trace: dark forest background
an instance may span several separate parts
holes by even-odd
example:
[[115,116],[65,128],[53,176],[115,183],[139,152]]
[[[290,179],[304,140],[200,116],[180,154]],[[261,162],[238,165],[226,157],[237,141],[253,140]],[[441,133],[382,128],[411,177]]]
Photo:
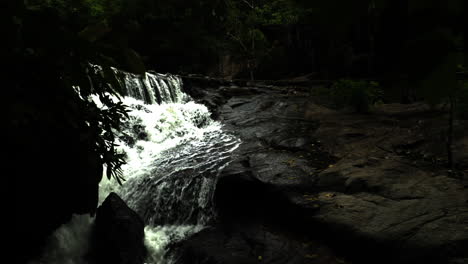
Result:
[[321,78],[356,77],[394,78],[412,75],[424,74],[450,54],[456,56],[454,67],[463,63],[463,35],[466,28],[464,21],[464,0],[438,1],[398,0],[318,1],[290,0],[209,0],[202,1],[102,0],[30,0],[26,1],[15,1],[10,12],[6,9],[14,38],[9,38],[14,50],[36,52],[35,48],[61,50],[91,43],[93,48],[111,62],[138,70],[138,61],[128,62],[133,57],[141,57],[141,62],[149,68],[162,72],[183,73],[196,73],[227,77],[249,78],[251,70],[256,79],[275,79],[312,73]]
[[[199,74],[225,78],[268,79],[284,79],[305,75],[310,78],[333,80],[342,78],[373,79],[379,80],[385,86],[388,98],[405,102],[431,97],[438,99],[447,91],[439,82],[454,81],[465,70],[466,48],[466,1],[458,0],[441,1],[399,0],[317,1],[295,0],[206,0],[202,1],[162,0],[158,1],[150,0],[27,0],[15,1],[4,10],[9,31],[7,41],[11,49],[7,54],[15,56],[14,62],[32,58],[57,64],[68,62],[72,59],[116,66],[129,71],[140,73],[147,69],[182,74]],[[63,71],[65,66],[61,65],[53,70]],[[24,72],[23,63],[16,71]]]

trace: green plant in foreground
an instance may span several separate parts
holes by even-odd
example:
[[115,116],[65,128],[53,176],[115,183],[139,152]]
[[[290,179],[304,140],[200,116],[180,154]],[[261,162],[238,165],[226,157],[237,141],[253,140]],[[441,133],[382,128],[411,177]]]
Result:
[[[106,167],[106,175],[109,179],[114,178],[120,185],[124,180],[121,168],[126,162],[124,153],[119,153],[116,148],[115,137],[115,131],[119,131],[123,120],[128,119],[128,109],[119,98],[119,94],[108,84],[104,75],[105,70],[100,70],[95,66],[88,64],[82,67],[83,72],[76,72],[73,79],[79,80],[79,88],[77,91],[79,95],[79,103],[82,107],[80,124],[84,125],[84,127],[79,127],[94,144],[92,151],[99,154],[101,164]],[[88,99],[93,95],[97,97],[101,105],[99,108],[94,100]],[[102,68],[109,70],[109,66],[102,66]]]

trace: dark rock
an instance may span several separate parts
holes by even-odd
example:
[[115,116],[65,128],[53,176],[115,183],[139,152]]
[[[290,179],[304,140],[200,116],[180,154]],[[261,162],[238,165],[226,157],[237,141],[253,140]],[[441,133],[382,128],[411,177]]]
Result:
[[94,42],[99,39],[112,30],[106,23],[102,22],[101,23],[90,25],[86,27],[80,32],[79,31],[79,36],[91,42]]
[[227,97],[237,96],[248,95],[258,94],[258,90],[252,87],[241,87],[235,86],[225,87],[221,86],[220,89],[221,94],[222,94]]
[[127,134],[122,133],[121,137],[120,135],[119,138],[120,140],[124,142],[129,146],[132,147],[134,146],[136,142],[134,138],[131,136]]
[[311,218],[329,227],[329,237],[339,236],[346,232],[347,238],[342,245],[349,248],[348,244],[358,241],[373,248],[371,252],[382,252],[369,257],[377,257],[378,254],[394,252],[388,262],[393,263],[418,263],[422,261],[429,263],[444,263],[452,256],[466,256],[464,248],[468,248],[468,231],[465,226],[468,222],[468,208],[465,202],[468,197],[468,193],[462,189],[463,183],[450,177],[442,170],[429,170],[402,159],[396,155],[374,150],[366,151],[364,147],[355,149],[371,153],[372,157],[363,159],[356,155],[350,155],[317,176],[317,188],[323,191],[312,198],[320,205],[320,210]]
[[135,50],[128,48],[122,50],[122,54],[125,61],[124,69],[127,70],[132,73],[139,74],[145,74],[146,70],[145,64],[144,63],[141,57]]
[[193,263],[206,264],[252,264],[256,263],[281,264],[296,264],[305,263],[307,254],[299,242],[287,239],[281,235],[273,233],[265,228],[258,227],[252,228],[245,228],[241,230],[225,230],[218,227],[206,229],[184,241],[177,251],[179,257],[175,263],[178,264],[189,264]]
[[144,132],[139,132],[137,138],[138,136],[138,140],[148,140],[148,133]]
[[133,132],[138,140],[148,140],[148,134],[145,130],[144,126],[140,124],[133,125],[133,129],[132,127]]
[[144,263],[147,253],[144,243],[144,223],[137,213],[130,209],[120,197],[112,192],[98,209],[95,222],[94,237],[94,245],[92,253],[97,263],[135,264]]
[[[15,237],[20,238],[28,237],[28,239],[18,239],[15,246],[19,251],[17,263],[26,263],[40,254],[47,238],[58,228],[69,221],[73,214],[94,214],[98,203],[98,184],[102,176],[102,167],[97,156],[87,149],[87,145],[76,140],[79,136],[75,131],[57,129],[59,133],[50,128],[44,128],[32,126],[8,138],[22,139],[20,143],[16,144],[8,165],[15,174],[11,178],[12,183],[6,185],[14,187],[14,201]],[[30,220],[34,215],[34,221]]]
[[468,258],[463,258],[465,259],[456,259],[450,260],[452,261],[448,264],[468,264]]
[[[452,258],[462,262],[467,257],[468,239],[468,194],[463,179],[452,177],[440,163],[431,163],[427,157],[437,158],[444,154],[445,145],[440,143],[440,128],[445,126],[445,119],[440,115],[428,113],[426,108],[420,104],[410,105],[389,105],[376,110],[374,114],[365,116],[336,112],[311,103],[311,98],[300,90],[284,93],[280,90],[256,87],[253,91],[243,87],[223,87],[210,89],[212,99],[217,92],[227,99],[218,106],[219,119],[224,122],[226,129],[235,133],[241,138],[242,144],[234,153],[236,160],[224,169],[219,178],[215,199],[221,222],[225,224],[236,222],[262,221],[273,222],[295,232],[302,232],[318,236],[359,263],[448,263]],[[203,244],[197,236],[187,247],[188,256],[195,256],[203,263],[229,263],[229,247],[224,244]],[[464,168],[467,150],[466,126],[459,122],[455,134],[455,153],[457,168]],[[200,235],[213,242],[219,231],[208,231]],[[199,241],[201,252],[196,251],[197,245],[194,241]],[[238,252],[242,246],[236,246],[231,252]],[[216,249],[223,253],[219,255],[213,253]],[[406,153],[424,153],[421,155],[410,155]]]

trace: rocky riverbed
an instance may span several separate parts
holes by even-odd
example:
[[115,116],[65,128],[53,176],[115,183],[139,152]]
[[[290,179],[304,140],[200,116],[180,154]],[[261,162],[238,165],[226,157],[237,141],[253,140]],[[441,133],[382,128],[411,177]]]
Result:
[[455,170],[449,170],[444,166],[445,148],[443,133],[446,123],[443,113],[432,111],[423,104],[390,104],[376,107],[371,114],[365,115],[336,111],[316,104],[311,94],[314,84],[298,87],[287,85],[279,87],[261,83],[235,83],[203,78],[188,77],[183,80],[187,91],[200,102],[208,106],[215,117],[225,124],[225,129],[238,135],[243,143],[234,153],[234,161],[223,170],[218,181],[215,199],[218,213],[217,224],[172,247],[180,257],[178,263],[468,263],[468,138],[466,122],[457,121],[455,135]]

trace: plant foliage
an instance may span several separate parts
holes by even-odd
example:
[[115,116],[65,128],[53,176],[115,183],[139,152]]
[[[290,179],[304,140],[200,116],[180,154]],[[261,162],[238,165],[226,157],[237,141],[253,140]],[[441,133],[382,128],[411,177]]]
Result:
[[380,88],[378,83],[373,81],[359,81],[346,79],[342,79],[335,82],[330,89],[330,94],[329,95],[336,108],[345,108],[349,107],[357,112],[361,113],[365,113],[369,112],[371,106],[377,103],[382,101],[383,97],[383,92]]
[[[54,149],[45,142],[36,141],[32,133],[22,140],[34,142],[40,148],[50,148],[50,152],[63,152],[64,146],[78,144],[78,149],[74,147],[69,150],[70,159],[83,159],[90,164],[80,164],[81,167],[96,163],[106,168],[107,177],[116,179],[120,184],[122,180],[121,167],[125,162],[123,154],[117,152],[115,142],[115,131],[119,129],[123,120],[128,117],[126,107],[118,98],[118,94],[108,82],[112,82],[103,74],[110,71],[111,61],[94,38],[87,38],[91,35],[79,34],[91,23],[107,19],[118,10],[118,2],[81,0],[48,0],[46,1],[26,1],[24,6],[18,6],[21,10],[13,20],[16,24],[14,41],[11,48],[13,75],[17,81],[12,97],[13,102],[10,108],[13,126],[18,132],[40,130],[48,137],[61,143]],[[102,65],[103,70],[97,70],[90,62]],[[97,98],[101,105],[98,106],[92,97]]]

